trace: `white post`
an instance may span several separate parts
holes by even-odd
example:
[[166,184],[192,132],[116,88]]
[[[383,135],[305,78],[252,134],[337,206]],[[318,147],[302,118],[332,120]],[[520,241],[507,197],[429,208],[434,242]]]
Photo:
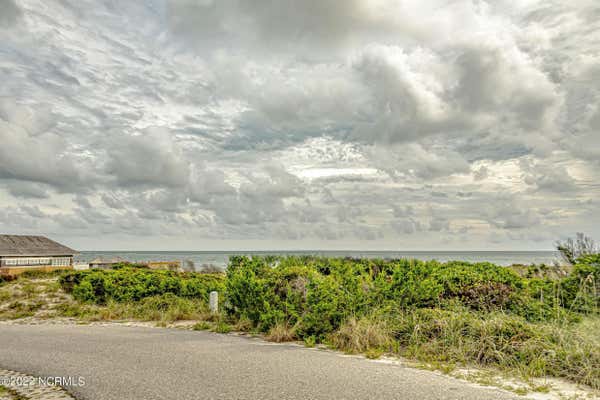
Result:
[[211,313],[215,314],[218,313],[218,292],[216,291],[211,291],[210,294],[209,301],[209,305]]

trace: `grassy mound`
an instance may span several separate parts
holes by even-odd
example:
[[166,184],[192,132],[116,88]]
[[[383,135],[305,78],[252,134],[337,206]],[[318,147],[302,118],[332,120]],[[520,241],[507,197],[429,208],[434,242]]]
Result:
[[580,261],[569,275],[559,279],[540,276],[524,276],[509,268],[486,263],[449,262],[398,260],[391,261],[316,258],[310,257],[239,257],[231,259],[226,281],[227,313],[233,319],[244,319],[276,341],[298,338],[308,343],[322,342],[342,350],[373,355],[390,352],[424,361],[429,361],[490,366],[518,372],[527,377],[550,375],[600,388],[600,347],[598,338],[585,335],[585,329],[600,329],[598,321],[599,298],[598,281],[599,259],[591,257]]

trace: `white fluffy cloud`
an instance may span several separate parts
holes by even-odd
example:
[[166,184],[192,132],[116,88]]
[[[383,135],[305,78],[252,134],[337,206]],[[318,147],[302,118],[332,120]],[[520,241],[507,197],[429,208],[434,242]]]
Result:
[[[555,236],[581,229],[600,236],[595,208],[598,191],[600,148],[600,49],[594,34],[600,30],[600,5],[594,0],[453,1],[406,2],[397,0],[272,2],[163,0],[132,3],[85,1],[0,0],[0,221],[7,231],[57,233],[82,246],[108,247],[128,237],[140,237],[169,246],[186,238],[201,241],[222,240],[225,244],[247,239],[264,241],[264,247],[350,247],[364,242],[367,248],[431,248],[443,246],[548,248]],[[103,233],[103,244],[90,239],[98,232]]]

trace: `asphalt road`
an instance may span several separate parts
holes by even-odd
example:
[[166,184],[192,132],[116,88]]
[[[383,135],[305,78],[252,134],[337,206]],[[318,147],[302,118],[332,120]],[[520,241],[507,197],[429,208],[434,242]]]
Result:
[[212,333],[170,329],[118,326],[50,325],[0,325],[0,367],[39,376],[82,376],[85,380],[84,386],[66,388],[78,399],[136,400],[171,399],[303,399],[463,399],[482,400],[514,399],[517,397],[498,390],[479,387],[430,372],[343,355],[333,352],[290,345],[271,344],[257,339]]

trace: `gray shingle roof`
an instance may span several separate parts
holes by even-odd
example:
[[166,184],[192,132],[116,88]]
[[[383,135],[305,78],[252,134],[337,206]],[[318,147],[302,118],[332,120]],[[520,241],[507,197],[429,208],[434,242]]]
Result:
[[49,256],[72,255],[76,254],[76,251],[47,238],[42,236],[18,235],[0,235],[0,256]]

